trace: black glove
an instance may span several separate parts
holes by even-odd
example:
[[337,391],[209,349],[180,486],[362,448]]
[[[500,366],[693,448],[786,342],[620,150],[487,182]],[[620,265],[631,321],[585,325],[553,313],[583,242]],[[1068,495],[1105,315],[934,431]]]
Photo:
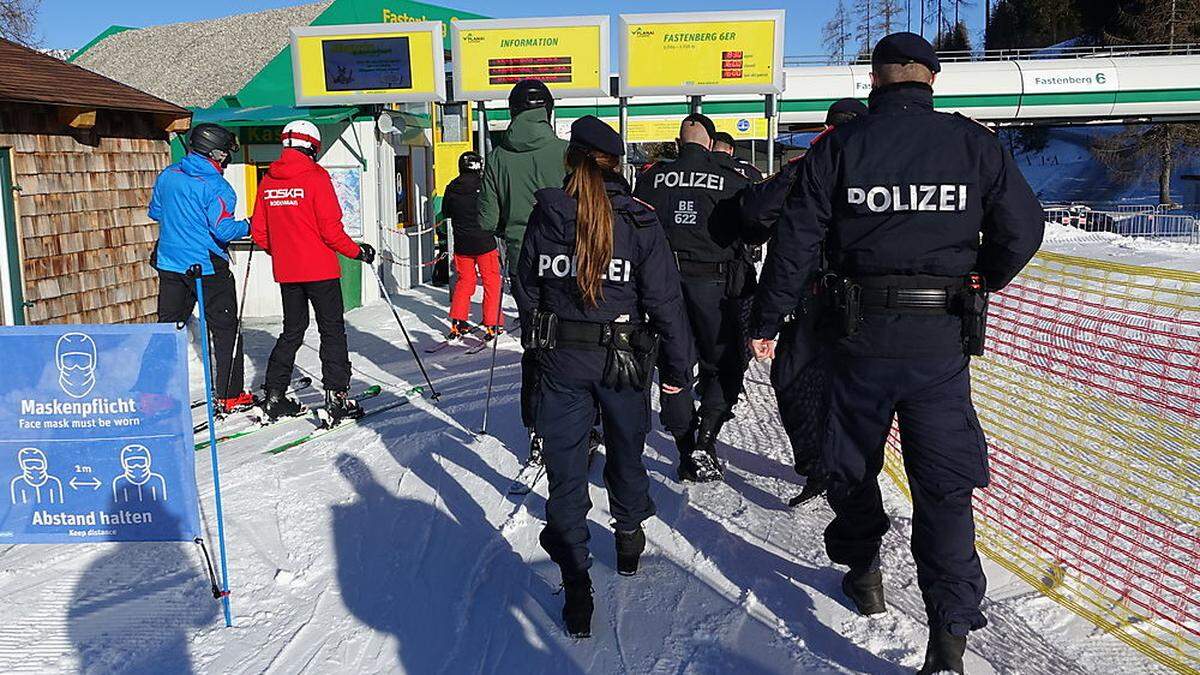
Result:
[[369,265],[373,264],[376,257],[376,252],[375,248],[368,244],[359,242],[360,252],[356,259],[361,261]]

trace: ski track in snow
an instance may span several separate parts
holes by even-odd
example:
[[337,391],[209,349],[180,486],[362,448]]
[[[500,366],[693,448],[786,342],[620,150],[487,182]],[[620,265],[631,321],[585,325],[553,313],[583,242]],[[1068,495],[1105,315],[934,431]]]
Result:
[[[870,619],[854,614],[839,590],[840,573],[824,557],[821,533],[831,514],[822,502],[789,509],[785,502],[802,487],[790,466],[790,451],[778,420],[764,365],[752,364],[745,398],[722,434],[720,452],[729,464],[724,484],[680,485],[676,479],[673,442],[659,430],[651,433],[645,458],[659,515],[646,523],[648,546],[637,577],[619,577],[599,457],[592,468],[591,528],[596,609],[591,640],[570,640],[560,628],[559,574],[536,542],[547,491],[544,477],[528,496],[506,494],[528,446],[518,413],[519,353],[513,340],[499,348],[490,437],[473,434],[482,417],[490,350],[472,356],[456,350],[422,355],[443,398],[438,407],[422,399],[276,457],[261,451],[311,429],[311,421],[296,420],[220,447],[235,628],[226,630],[193,544],[102,544],[0,548],[0,672],[422,673],[905,673],[920,665],[925,642],[924,613],[908,548],[909,506],[889,483],[884,489],[894,522],[883,552],[890,612]],[[986,561],[990,627],[973,634],[967,664],[971,673],[1102,673],[1155,671],[1153,664]],[[386,307],[374,306],[349,313],[348,328],[356,386],[384,385],[377,405],[420,383],[420,376]],[[423,289],[396,297],[419,351],[444,330],[445,291]],[[278,326],[263,320],[246,327],[247,381],[257,383]],[[208,452],[196,454],[204,513],[214,557],[216,548]],[[314,328],[297,362],[305,374],[319,376]],[[315,402],[316,388],[301,398]]]

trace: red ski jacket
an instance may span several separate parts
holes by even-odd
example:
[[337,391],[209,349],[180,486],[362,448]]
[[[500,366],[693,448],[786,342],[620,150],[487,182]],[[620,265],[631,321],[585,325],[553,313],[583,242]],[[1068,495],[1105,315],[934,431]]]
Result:
[[280,158],[271,164],[260,185],[255,209],[251,221],[251,234],[255,243],[271,255],[275,280],[280,283],[308,282],[340,278],[340,267],[336,252],[353,259],[359,255],[361,249],[345,232],[342,225],[342,212],[330,176],[326,170],[299,150],[284,148]]

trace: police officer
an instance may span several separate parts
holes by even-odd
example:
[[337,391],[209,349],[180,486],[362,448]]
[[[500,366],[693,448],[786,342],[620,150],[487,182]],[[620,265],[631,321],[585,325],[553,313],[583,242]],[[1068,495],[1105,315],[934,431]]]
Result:
[[718,162],[727,167],[741,174],[748,180],[752,182],[758,182],[764,178],[764,174],[753,164],[735,156],[736,143],[731,134],[724,132],[715,132],[713,139],[712,150]]
[[737,194],[749,183],[743,175],[719,162],[710,149],[715,129],[709,117],[694,113],[683,120],[678,140],[679,154],[675,161],[650,165],[637,182],[636,195],[653,206],[671,244],[683,284],[683,295],[699,363],[698,393],[700,400],[698,411],[691,392],[661,397],[662,424],[675,438],[680,455],[679,479],[702,482],[722,479],[722,468],[715,451],[716,439],[742,389],[742,381],[746,365],[741,316],[742,301],[753,294],[754,268],[745,260],[737,210]]
[[884,37],[873,50],[870,114],[835,130],[811,148],[785,205],[758,294],[754,349],[759,358],[771,358],[781,318],[795,310],[809,281],[822,240],[831,275],[820,284],[841,335],[832,349],[829,410],[822,460],[829,474],[828,498],[835,515],[825,532],[826,549],[832,561],[850,566],[841,586],[862,614],[886,611],[878,552],[888,525],[877,480],[893,415],[897,416],[914,511],[912,548],[931,633],[922,673],[962,671],[967,632],[987,624],[979,606],[986,584],[974,545],[972,490],[988,485],[986,443],[970,399],[969,355],[981,353],[985,290],[1001,290],[1023,267],[1039,248],[1043,231],[1041,207],[1007,151],[989,130],[963,116],[934,112],[932,84],[941,67],[931,45],[916,34],[900,33]]
[[[827,363],[822,342],[817,339],[818,309],[816,298],[810,293],[805,293],[790,320],[783,323],[778,353],[772,362],[770,375],[782,422],[792,447],[795,471],[806,479],[803,491],[789,502],[794,506],[821,495],[825,488],[824,472],[818,462],[820,442],[823,437],[827,392]],[[793,185],[803,160],[802,156],[791,161],[769,179],[751,186],[744,191],[740,200],[745,229],[769,236],[773,233],[785,200]],[[828,110],[824,129],[809,145],[817,145],[835,128],[849,123],[868,112],[864,104],[853,98],[844,98],[833,103]],[[814,277],[819,277],[823,263],[819,255],[814,267]]]
[[615,525],[618,573],[634,575],[646,540],[640,524],[655,513],[641,456],[650,422],[649,387],[657,354],[661,349],[660,378],[663,394],[680,394],[690,378],[689,331],[683,311],[679,278],[666,237],[651,209],[634,198],[619,170],[625,144],[603,121],[588,115],[573,123],[566,163],[569,174],[564,188],[541,189],[525,235],[513,290],[523,318],[522,338],[539,363],[540,393],[535,422],[544,439],[543,450],[549,484],[545,526],[540,536],[541,544],[561,570],[565,592],[564,621],[571,636],[588,637],[593,606],[588,545],[588,437],[597,405],[602,415],[606,458],[604,475]]
[[[538,189],[562,186],[564,177],[564,157],[568,144],[556,136],[551,117],[554,106],[553,96],[545,83],[535,79],[526,79],[514,85],[508,97],[510,125],[498,147],[489,155],[480,191],[479,214],[480,227],[506,242],[503,264],[510,276],[514,275],[514,267],[519,259],[524,233],[534,202],[534,194]],[[538,376],[533,355],[523,355],[522,362],[521,409],[523,423],[530,435],[529,463],[534,464],[541,462],[541,439],[534,426]],[[494,319],[485,316],[485,323],[502,324],[501,316]]]

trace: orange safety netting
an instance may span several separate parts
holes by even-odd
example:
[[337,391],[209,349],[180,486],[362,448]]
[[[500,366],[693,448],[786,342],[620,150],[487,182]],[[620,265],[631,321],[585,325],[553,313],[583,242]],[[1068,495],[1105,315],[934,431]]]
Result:
[[[1183,673],[1200,670],[1200,273],[1128,265],[1042,252],[1008,288],[992,297],[987,355],[972,361],[973,397],[989,440],[991,486],[975,494],[978,548],[999,564],[1154,660]],[[888,455],[887,473],[905,490],[898,434],[893,430]]]

